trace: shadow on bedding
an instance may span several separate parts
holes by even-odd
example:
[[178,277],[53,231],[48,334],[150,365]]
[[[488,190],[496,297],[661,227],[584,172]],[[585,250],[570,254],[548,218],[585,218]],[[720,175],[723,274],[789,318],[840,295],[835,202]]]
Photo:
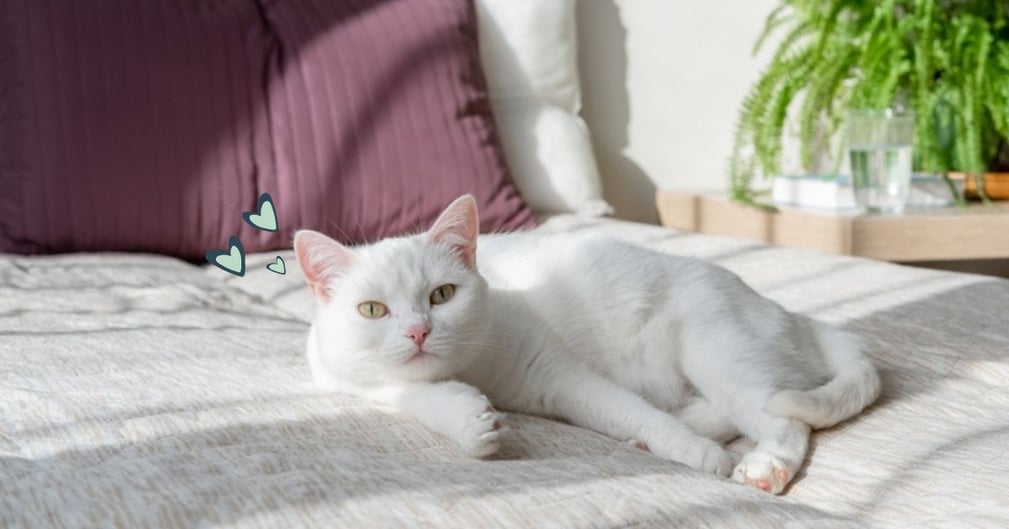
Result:
[[[194,526],[202,521],[215,524],[258,519],[297,525],[307,520],[343,521],[434,522],[430,515],[452,521],[509,518],[533,526],[562,510],[570,516],[621,523],[647,521],[736,520],[748,527],[780,527],[785,520],[831,518],[827,514],[659,460],[623,444],[567,435],[577,446],[545,446],[551,457],[489,461],[466,459],[437,438],[416,435],[416,428],[403,427],[398,417],[366,409],[363,416],[351,409],[350,413],[302,420],[236,425],[177,434],[124,445],[76,449],[37,459],[0,456],[0,526]],[[541,419],[530,419],[523,444],[540,438],[537,427],[554,428]]]
[[933,391],[945,380],[961,380],[986,390],[1003,386],[1009,379],[1009,328],[1006,324],[1009,308],[1009,281],[993,280],[966,285],[919,300],[874,313],[848,322],[845,327],[860,334],[867,342],[867,347],[874,360],[887,376],[882,396],[883,402]]
[[[863,336],[884,380],[881,398],[864,413],[830,430],[820,431],[814,438],[817,446],[806,480],[796,488],[796,497],[833,512],[853,516],[884,526],[898,518],[910,526],[954,520],[967,526],[1003,526],[1009,511],[998,505],[1009,505],[1009,475],[1009,399],[1009,327],[1005,325],[1009,303],[1009,281],[985,279],[964,284],[848,320],[843,326]],[[984,522],[991,513],[1001,513],[1002,525]],[[931,274],[923,277],[934,282],[957,277]],[[904,286],[909,289],[923,286],[918,283]]]

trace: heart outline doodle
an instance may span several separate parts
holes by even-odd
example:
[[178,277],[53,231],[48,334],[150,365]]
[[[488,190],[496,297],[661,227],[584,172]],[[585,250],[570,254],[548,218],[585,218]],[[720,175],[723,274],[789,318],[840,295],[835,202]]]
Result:
[[255,211],[242,212],[242,217],[247,223],[255,228],[265,231],[272,232],[277,232],[279,229],[279,223],[276,214],[276,209],[270,193],[264,193],[259,196],[257,207]]
[[[274,273],[281,275],[286,275],[286,264],[284,260],[281,256],[277,256],[275,262],[267,264],[266,269]],[[280,268],[278,270],[274,268]]]
[[241,277],[245,276],[246,265],[244,248],[240,240],[237,236],[233,235],[229,238],[228,251],[216,249],[206,252],[206,260],[217,267],[236,276]]

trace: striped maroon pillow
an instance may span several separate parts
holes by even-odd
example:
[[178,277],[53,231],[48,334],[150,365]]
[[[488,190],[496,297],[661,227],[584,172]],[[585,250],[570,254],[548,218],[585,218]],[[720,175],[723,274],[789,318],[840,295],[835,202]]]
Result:
[[[484,230],[505,230],[531,226],[535,220],[511,182],[496,134],[478,58],[475,13],[470,0],[178,0],[166,3],[141,0],[70,0],[61,3],[0,0],[0,251],[22,253],[116,250],[164,253],[199,261],[209,249],[226,247],[230,235],[238,235],[248,253],[288,247],[294,228],[315,228],[351,244],[425,228],[455,196],[471,192],[479,201]],[[242,221],[242,212],[254,210],[261,193],[269,193],[275,202],[280,231],[259,231]]]

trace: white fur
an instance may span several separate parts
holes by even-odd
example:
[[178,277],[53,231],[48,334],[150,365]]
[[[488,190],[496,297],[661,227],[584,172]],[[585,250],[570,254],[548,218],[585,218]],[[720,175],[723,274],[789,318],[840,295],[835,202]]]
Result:
[[[636,440],[657,455],[710,472],[716,472],[778,494],[795,475],[806,454],[810,427],[826,427],[856,414],[876,398],[881,382],[853,336],[789,312],[753,291],[731,272],[697,260],[670,256],[588,235],[507,234],[479,237],[475,271],[460,258],[461,238],[444,235],[446,229],[459,236],[460,204],[458,199],[431,232],[353,249],[353,263],[336,273],[309,336],[308,355],[314,379],[321,387],[356,394],[410,414],[478,457],[496,451],[501,417],[489,406],[564,419],[622,440]],[[742,433],[759,443],[735,468],[719,443]],[[424,348],[434,356],[405,362],[417,349],[404,330],[421,321],[432,329]],[[362,301],[379,301],[389,306],[389,314],[380,320],[365,319],[355,309]],[[454,299],[432,307],[429,292],[446,283],[457,285]],[[309,247],[298,257],[320,254]]]

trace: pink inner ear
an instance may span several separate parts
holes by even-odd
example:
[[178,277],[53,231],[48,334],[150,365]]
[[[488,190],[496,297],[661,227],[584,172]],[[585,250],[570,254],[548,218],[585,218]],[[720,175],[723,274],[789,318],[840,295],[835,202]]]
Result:
[[302,230],[296,233],[294,241],[294,247],[297,259],[307,283],[319,299],[327,302],[329,298],[329,287],[354,261],[353,252],[336,241],[320,233],[308,230]]
[[474,269],[477,240],[479,233],[479,221],[476,203],[472,196],[466,195],[454,200],[439,217],[429,231],[432,242],[449,244],[454,247],[467,267]]

